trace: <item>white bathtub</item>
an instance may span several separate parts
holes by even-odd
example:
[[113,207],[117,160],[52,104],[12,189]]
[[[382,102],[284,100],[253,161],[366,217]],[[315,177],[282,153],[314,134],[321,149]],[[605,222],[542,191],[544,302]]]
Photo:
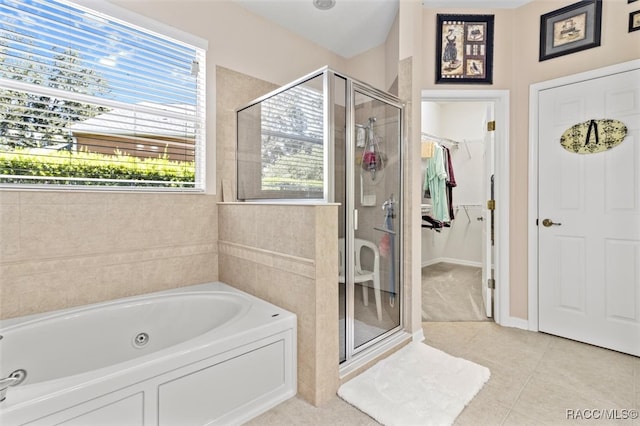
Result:
[[27,425],[170,425],[238,424],[250,419],[296,394],[296,319],[294,314],[221,283],[215,282],[32,316],[0,321],[0,379],[20,369],[28,373],[23,383],[8,388],[5,401],[0,403],[0,425]]

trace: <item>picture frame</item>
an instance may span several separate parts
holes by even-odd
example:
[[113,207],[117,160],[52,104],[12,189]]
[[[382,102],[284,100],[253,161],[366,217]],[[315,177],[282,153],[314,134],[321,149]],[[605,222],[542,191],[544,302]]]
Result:
[[629,15],[629,19],[628,32],[631,32],[640,30],[640,10],[636,10],[638,11],[631,12]]
[[494,15],[470,15],[448,14],[437,14],[436,69],[436,84],[493,84],[493,53]]
[[602,0],[584,0],[542,15],[540,19],[540,42],[539,61],[542,61],[600,46],[601,40]]

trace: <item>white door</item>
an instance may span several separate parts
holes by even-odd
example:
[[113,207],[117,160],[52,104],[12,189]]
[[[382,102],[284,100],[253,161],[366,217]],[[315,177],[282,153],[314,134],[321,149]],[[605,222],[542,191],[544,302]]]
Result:
[[[635,355],[640,355],[640,69],[540,91],[539,95],[538,152],[538,249],[539,330],[553,334]],[[608,151],[590,154],[576,154],[563,149],[559,141],[564,131],[575,124],[604,117],[625,122],[629,133],[622,143]],[[553,223],[543,227],[543,219],[547,219]]]
[[485,313],[487,317],[493,317],[493,290],[489,280],[493,280],[493,261],[494,221],[493,210],[490,210],[486,201],[494,199],[494,187],[493,183],[494,169],[494,137],[495,131],[489,131],[487,127],[487,123],[495,121],[493,104],[487,104],[485,123],[484,146],[485,147],[484,158],[483,188],[484,194],[483,216],[484,222],[482,244],[482,261],[483,265],[482,274],[482,291],[485,307]]

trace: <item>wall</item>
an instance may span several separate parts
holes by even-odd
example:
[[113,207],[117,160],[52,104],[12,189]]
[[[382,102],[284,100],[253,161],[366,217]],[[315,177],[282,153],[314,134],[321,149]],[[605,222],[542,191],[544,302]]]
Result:
[[218,188],[222,186],[223,182],[227,182],[226,188],[231,190],[232,194],[224,194],[219,190],[217,196],[218,201],[227,200],[235,200],[236,184],[236,109],[243,106],[267,93],[277,89],[277,85],[219,66],[215,68],[216,76],[216,123],[216,154],[217,162],[216,167],[218,179]]
[[0,278],[0,318],[7,318],[64,308],[198,283],[217,280],[217,222],[214,197],[205,195],[97,192],[0,191]]
[[219,258],[220,280],[277,305],[296,314],[298,329],[297,342],[298,352],[298,393],[305,399],[315,405],[323,404],[335,396],[338,386],[338,287],[337,283],[338,269],[338,248],[336,243],[338,236],[338,222],[337,205],[271,205],[263,203],[221,203],[219,207],[220,232],[219,241]]
[[[513,56],[513,43],[515,31],[520,34],[520,25],[514,27],[514,9],[437,9],[423,8],[423,17],[422,36],[426,53],[423,57],[424,72],[422,79],[422,89],[431,90],[440,89],[444,90],[459,89],[469,90],[474,89],[510,89],[513,78],[512,68],[515,60]],[[494,52],[493,75],[493,84],[489,86],[485,84],[477,85],[453,84],[435,84],[436,74],[436,34],[437,14],[491,14],[495,15],[494,30]]]
[[603,0],[603,12],[601,46],[580,52],[541,62],[538,61],[540,16],[576,2],[553,0],[536,0],[517,9],[424,9],[422,35],[425,47],[435,46],[436,34],[435,26],[437,13],[482,14],[495,14],[494,59],[494,81],[492,85],[435,85],[435,54],[424,55],[425,70],[422,85],[422,89],[466,89],[506,89],[510,90],[510,222],[510,283],[510,312],[512,317],[526,319],[528,315],[527,308],[527,253],[528,249],[527,230],[529,98],[529,86],[534,83],[640,58],[640,32],[627,33],[628,13],[638,8],[621,0]]
[[386,50],[384,45],[380,45],[361,54],[356,57],[349,60],[345,73],[351,77],[358,76],[368,76],[367,80],[362,80],[374,87],[384,90],[387,88],[386,70],[384,66],[386,54]]
[[233,1],[167,0],[159,1],[113,0],[113,3],[148,17],[201,37],[209,41],[207,60],[209,66],[218,65],[282,85],[327,65],[338,70],[345,69],[345,59],[245,9]]
[[399,37],[399,19],[397,15],[389,31],[388,37],[384,44],[373,48],[359,55],[346,59],[346,67],[344,71],[350,76],[381,90],[397,95],[398,63]]
[[420,206],[420,165],[419,144],[415,142],[420,140],[420,115],[421,80],[424,72],[422,67],[423,45],[420,30],[423,24],[422,7],[418,1],[400,0],[398,24],[398,96],[405,101],[405,125],[403,153],[403,213],[404,241],[403,246],[404,260],[403,264],[404,318],[405,327],[413,336],[413,341],[420,341],[424,339],[422,328],[421,298],[420,237],[419,239],[420,217],[418,213]]
[[397,15],[391,27],[385,46],[385,56],[386,84],[380,88],[382,88],[398,96],[397,81],[398,83],[399,61],[399,15]]

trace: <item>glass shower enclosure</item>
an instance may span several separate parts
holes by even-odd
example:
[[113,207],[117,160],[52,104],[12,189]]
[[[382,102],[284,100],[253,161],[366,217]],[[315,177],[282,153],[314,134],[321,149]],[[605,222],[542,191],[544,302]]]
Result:
[[400,99],[325,67],[263,97],[237,111],[238,140],[237,153],[237,195],[239,200],[318,200],[339,203],[338,268],[336,283],[339,288],[339,314],[338,323],[340,340],[338,362],[346,365],[401,328],[402,316],[402,149],[404,110]]

